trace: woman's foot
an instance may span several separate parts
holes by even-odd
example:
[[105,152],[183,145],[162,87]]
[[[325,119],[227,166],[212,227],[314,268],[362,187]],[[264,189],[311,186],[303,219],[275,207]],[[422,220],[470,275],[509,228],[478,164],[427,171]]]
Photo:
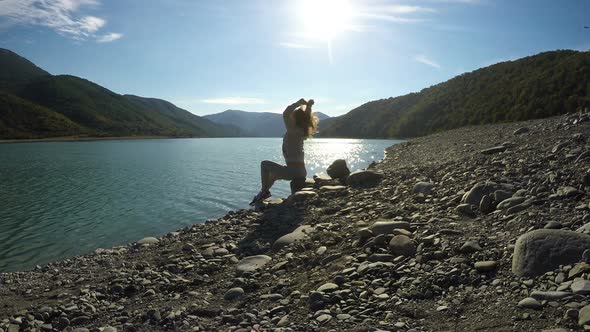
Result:
[[256,205],[255,204],[260,202],[270,197],[271,195],[270,191],[266,191],[264,192],[260,191],[253,199],[249,205],[252,206]]

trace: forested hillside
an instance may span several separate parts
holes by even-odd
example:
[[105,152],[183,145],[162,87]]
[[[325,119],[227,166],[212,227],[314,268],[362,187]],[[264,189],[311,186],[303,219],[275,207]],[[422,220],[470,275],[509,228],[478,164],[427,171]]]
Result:
[[0,138],[8,139],[58,137],[65,136],[119,137],[125,136],[207,137],[234,136],[238,133],[238,129],[217,124],[179,108],[164,100],[117,94],[99,85],[78,77],[66,75],[53,76],[39,68],[29,61],[8,50],[0,49]]
[[403,138],[419,136],[463,126],[523,120],[546,117],[576,111],[590,106],[590,53],[567,50],[546,52],[513,61],[504,62],[463,74],[445,82],[412,94],[369,102],[342,116],[323,121],[320,134],[325,137],[394,137]]

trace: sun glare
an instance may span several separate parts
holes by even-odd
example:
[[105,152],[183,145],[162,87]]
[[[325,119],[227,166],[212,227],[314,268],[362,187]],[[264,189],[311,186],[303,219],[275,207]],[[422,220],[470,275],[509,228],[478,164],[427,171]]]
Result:
[[347,28],[351,23],[354,12],[351,2],[347,0],[301,0],[300,13],[304,25],[305,33],[310,37],[327,41],[331,41],[339,34]]

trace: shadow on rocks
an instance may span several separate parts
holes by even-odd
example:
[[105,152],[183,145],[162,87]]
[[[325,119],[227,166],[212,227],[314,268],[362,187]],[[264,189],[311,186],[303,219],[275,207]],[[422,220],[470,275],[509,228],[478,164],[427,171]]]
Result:
[[246,256],[257,255],[270,252],[273,243],[279,238],[286,234],[293,232],[299,225],[303,223],[305,209],[297,204],[290,204],[284,202],[270,207],[262,211],[263,215],[259,224],[238,243],[238,253]]

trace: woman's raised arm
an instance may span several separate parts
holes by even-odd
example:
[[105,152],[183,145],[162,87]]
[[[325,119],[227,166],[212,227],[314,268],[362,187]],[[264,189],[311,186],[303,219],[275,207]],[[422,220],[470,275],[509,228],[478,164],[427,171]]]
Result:
[[283,116],[287,116],[288,115],[298,107],[302,105],[306,105],[308,103],[304,100],[306,99],[301,98],[296,102],[288,106],[287,107],[283,113]]

